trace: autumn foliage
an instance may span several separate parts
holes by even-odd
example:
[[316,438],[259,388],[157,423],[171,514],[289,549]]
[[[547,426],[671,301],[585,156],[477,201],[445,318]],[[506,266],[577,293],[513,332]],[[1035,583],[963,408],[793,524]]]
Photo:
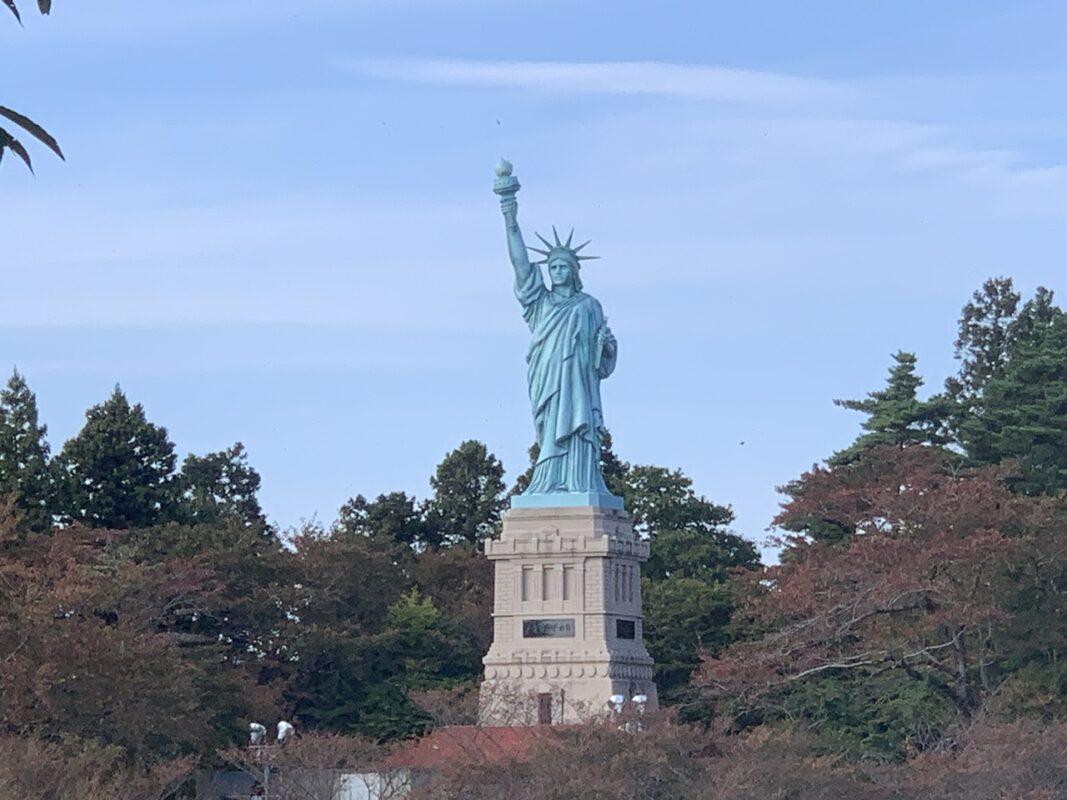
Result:
[[1003,586],[1010,577],[1008,567],[1024,535],[1049,524],[1047,504],[1013,496],[998,481],[992,469],[953,475],[949,455],[924,447],[873,451],[859,463],[830,469],[817,468],[802,478],[803,491],[782,512],[780,523],[794,517],[815,517],[831,521],[850,532],[844,543],[827,543],[792,536],[785,561],[753,579],[751,615],[774,630],[761,640],[735,648],[728,656],[708,662],[702,677],[709,685],[734,695],[763,691],[819,673],[858,669],[893,670],[936,687],[965,716],[975,709],[981,693],[989,690],[988,670],[994,658],[993,629],[1008,617]]

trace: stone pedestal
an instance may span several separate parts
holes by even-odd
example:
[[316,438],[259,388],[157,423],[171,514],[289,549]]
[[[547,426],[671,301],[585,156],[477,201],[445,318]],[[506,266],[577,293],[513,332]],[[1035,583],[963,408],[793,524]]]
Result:
[[505,514],[501,539],[486,542],[486,555],[495,562],[494,639],[484,660],[485,676],[480,696],[482,724],[508,725],[573,723],[606,713],[610,696],[647,695],[646,709],[657,708],[657,695],[652,674],[652,660],[644,646],[639,564],[648,558],[649,545],[635,537],[628,514],[612,507],[564,507],[514,508]]

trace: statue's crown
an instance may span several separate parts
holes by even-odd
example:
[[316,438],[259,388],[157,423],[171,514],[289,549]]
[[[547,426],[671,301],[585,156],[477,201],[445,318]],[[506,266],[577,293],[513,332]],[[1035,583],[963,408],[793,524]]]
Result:
[[573,261],[578,266],[581,261],[598,259],[598,256],[579,255],[580,251],[588,245],[591,240],[575,247],[571,246],[574,234],[573,228],[564,243],[560,240],[555,225],[552,229],[555,243],[550,242],[538,233],[534,233],[547,248],[547,250],[531,247],[527,248],[545,257],[533,263],[539,265],[548,263],[557,256],[564,256]]

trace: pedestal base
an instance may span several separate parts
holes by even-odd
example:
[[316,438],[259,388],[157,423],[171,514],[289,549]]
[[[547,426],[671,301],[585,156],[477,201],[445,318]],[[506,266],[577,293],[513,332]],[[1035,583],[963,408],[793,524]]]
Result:
[[652,671],[653,662],[644,645],[640,589],[640,563],[648,558],[648,543],[636,539],[628,516],[620,509],[597,506],[558,506],[554,507],[515,507],[505,515],[501,539],[486,543],[486,555],[495,562],[494,641],[484,660],[485,676],[481,692],[481,716],[484,724],[507,725],[580,722],[605,714],[612,695],[621,695],[626,699],[645,694],[648,710],[658,706]]

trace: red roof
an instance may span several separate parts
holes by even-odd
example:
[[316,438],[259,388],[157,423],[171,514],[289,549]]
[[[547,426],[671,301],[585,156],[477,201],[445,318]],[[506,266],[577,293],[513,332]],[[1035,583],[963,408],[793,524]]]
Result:
[[491,727],[487,726],[453,726],[435,729],[426,736],[400,748],[388,759],[390,767],[431,770],[459,762],[492,763],[509,760],[521,760],[527,757],[535,744],[551,736],[554,726],[532,726]]

